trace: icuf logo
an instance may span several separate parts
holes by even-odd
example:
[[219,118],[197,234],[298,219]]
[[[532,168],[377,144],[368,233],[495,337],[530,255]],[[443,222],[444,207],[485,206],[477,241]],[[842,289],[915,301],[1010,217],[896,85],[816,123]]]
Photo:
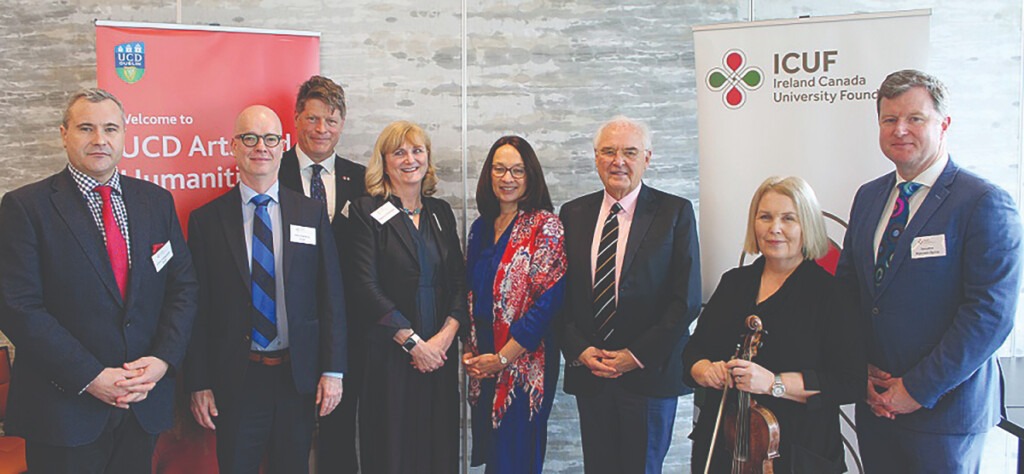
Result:
[[143,42],[130,42],[117,45],[115,49],[115,69],[118,76],[127,83],[131,84],[137,82],[143,77],[145,70],[145,46]]
[[760,68],[753,66],[748,66],[745,55],[740,49],[733,49],[726,52],[723,57],[723,68],[716,67],[711,69],[706,76],[706,85],[713,91],[722,91],[723,103],[730,109],[738,109],[745,103],[747,92],[758,89],[763,84],[764,76]]

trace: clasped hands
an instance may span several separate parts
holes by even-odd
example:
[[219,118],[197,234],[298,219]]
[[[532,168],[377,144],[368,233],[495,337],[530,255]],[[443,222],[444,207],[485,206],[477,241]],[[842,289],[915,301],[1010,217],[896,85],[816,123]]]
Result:
[[631,352],[627,349],[608,351],[591,346],[584,350],[577,359],[590,370],[593,375],[604,378],[616,378],[639,367],[638,363]]
[[869,364],[868,369],[867,393],[866,402],[876,416],[895,420],[896,415],[909,414],[922,407],[909,393],[904,385],[902,377],[894,377],[889,373]]
[[740,359],[733,359],[728,362],[724,361],[710,362],[707,358],[695,363],[691,370],[691,374],[696,382],[702,386],[720,390],[734,387],[742,391],[755,394],[767,394],[771,392],[771,387],[774,382],[775,373],[751,361]]
[[125,363],[122,367],[112,367],[104,368],[92,381],[85,391],[107,405],[123,409],[129,409],[129,404],[139,402],[146,399],[149,393],[167,372],[169,365],[158,357],[146,356],[133,361]]
[[465,352],[462,356],[462,361],[469,376],[474,379],[493,378],[505,368],[497,354],[489,353],[485,354],[475,355],[471,352]]

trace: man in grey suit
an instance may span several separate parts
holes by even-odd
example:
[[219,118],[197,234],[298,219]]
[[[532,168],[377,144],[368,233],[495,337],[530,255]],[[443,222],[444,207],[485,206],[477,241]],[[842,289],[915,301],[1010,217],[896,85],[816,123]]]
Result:
[[856,409],[858,440],[867,473],[959,473],[978,472],[986,432],[998,423],[1002,406],[1001,375],[995,354],[1012,329],[1020,283],[1022,230],[1017,208],[1006,191],[956,165],[945,149],[951,119],[947,110],[947,89],[938,79],[919,71],[905,70],[888,75],[878,91],[879,147],[897,169],[862,186],[856,194],[837,274],[858,296],[868,342],[868,396]]

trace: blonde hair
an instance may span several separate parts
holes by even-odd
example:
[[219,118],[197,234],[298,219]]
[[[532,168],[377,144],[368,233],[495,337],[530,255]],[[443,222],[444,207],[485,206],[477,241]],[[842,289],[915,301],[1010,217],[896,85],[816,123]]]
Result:
[[770,191],[790,198],[794,203],[797,213],[797,219],[800,224],[802,237],[801,251],[805,259],[817,259],[827,255],[829,244],[824,220],[820,206],[813,190],[807,182],[800,177],[792,176],[784,178],[773,176],[763,181],[754,194],[750,203],[746,234],[743,250],[750,255],[760,253],[754,228],[760,202],[764,195]]
[[366,191],[372,196],[382,196],[387,199],[393,192],[393,187],[385,171],[386,157],[402,146],[406,142],[425,147],[428,154],[427,171],[421,185],[421,194],[429,197],[435,193],[438,180],[433,162],[430,138],[422,128],[415,124],[407,121],[397,121],[391,123],[384,128],[376,140],[373,153],[368,162],[365,175]]

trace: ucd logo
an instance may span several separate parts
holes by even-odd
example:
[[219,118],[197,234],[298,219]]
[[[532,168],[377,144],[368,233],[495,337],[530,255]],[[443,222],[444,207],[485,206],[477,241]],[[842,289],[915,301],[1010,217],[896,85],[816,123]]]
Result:
[[706,77],[706,84],[713,91],[723,91],[723,102],[729,109],[738,109],[745,103],[747,92],[758,89],[763,83],[763,72],[759,67],[748,66],[745,55],[741,50],[733,49],[726,52],[723,58],[723,68],[711,68]]
[[137,82],[143,77],[145,70],[145,46],[143,42],[130,42],[117,45],[115,49],[115,69],[118,76],[127,83],[131,84]]

